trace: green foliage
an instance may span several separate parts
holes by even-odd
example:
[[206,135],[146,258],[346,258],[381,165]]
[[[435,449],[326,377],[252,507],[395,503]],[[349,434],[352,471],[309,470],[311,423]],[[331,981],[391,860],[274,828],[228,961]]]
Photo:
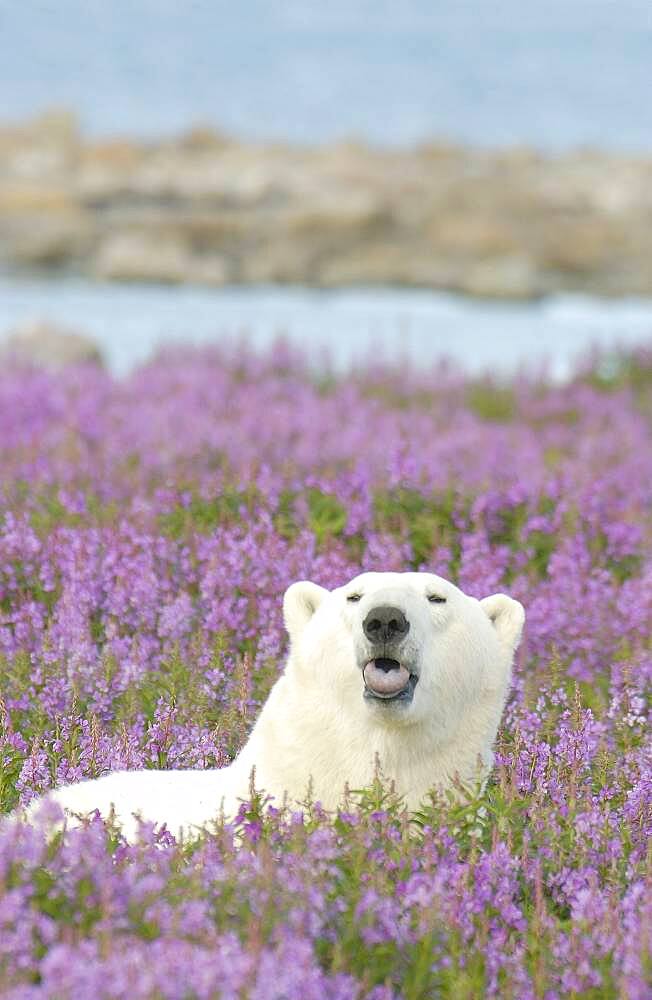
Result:
[[648,393],[652,391],[652,356],[642,351],[636,352],[626,352],[622,350],[604,354],[598,358],[587,373],[582,377],[582,381],[603,392],[616,392],[626,387],[631,389],[637,394]]
[[20,484],[17,492],[20,499],[28,505],[30,522],[38,537],[45,538],[58,528],[77,528],[81,527],[115,525],[120,513],[120,506],[114,501],[104,501],[90,489],[83,490],[84,510],[79,512],[69,510],[62,502],[56,488],[41,490],[35,494],[27,484]]
[[[558,544],[557,532],[540,530],[526,531],[527,522],[533,513],[527,501],[512,505],[507,505],[496,514],[499,523],[487,531],[489,543],[493,546],[504,545],[514,553],[527,553],[528,559],[524,568],[534,579],[543,579],[547,576],[549,560]],[[537,506],[537,513],[546,514],[550,512],[550,499],[543,496]],[[511,569],[507,575],[506,583],[510,583]]]
[[392,490],[375,492],[374,501],[374,517],[376,530],[409,539],[413,551],[412,565],[415,569],[430,560],[435,549],[444,546],[451,550],[452,556],[449,571],[453,576],[459,564],[460,550],[460,538],[454,515],[460,516],[467,504],[452,489],[442,494],[425,494],[413,489],[399,488]]
[[25,758],[24,753],[17,749],[10,749],[6,746],[2,752],[0,771],[0,815],[13,809],[18,803],[19,797],[16,782],[20,774]]
[[346,510],[340,501],[333,495],[314,488],[306,490],[309,515],[309,527],[313,532],[318,544],[322,545],[331,539],[340,536],[346,526],[347,520]]
[[487,422],[506,423],[514,419],[517,408],[517,403],[514,391],[510,386],[498,384],[490,380],[484,380],[469,383],[466,393],[465,400],[469,409],[482,420]]
[[[113,706],[115,717],[114,729],[134,723],[139,717],[147,723],[153,722],[158,705],[165,704],[174,707],[178,721],[189,721],[200,720],[203,725],[218,726],[223,718],[223,709],[209,694],[203,682],[202,676],[188,659],[181,656],[175,647],[158,667],[147,672],[127,687],[116,699]],[[221,639],[215,641],[214,663],[221,665]]]
[[163,514],[159,515],[158,525],[163,534],[173,538],[186,538],[194,532],[209,534],[221,525],[240,520],[242,511],[250,511],[257,498],[256,492],[253,488],[247,491],[226,488],[218,495],[210,499],[196,495],[186,504],[180,504]]
[[296,494],[291,490],[287,489],[282,491],[279,497],[276,510],[273,519],[276,531],[283,537],[292,540],[296,537],[297,531],[297,521],[295,509]]
[[304,501],[307,512],[307,527],[313,532],[318,546],[322,547],[334,538],[341,537],[347,524],[347,515],[345,507],[334,495],[311,486],[300,494],[287,489],[281,493],[274,516],[275,529],[284,537],[293,540],[301,527],[302,518],[298,512],[299,501]]

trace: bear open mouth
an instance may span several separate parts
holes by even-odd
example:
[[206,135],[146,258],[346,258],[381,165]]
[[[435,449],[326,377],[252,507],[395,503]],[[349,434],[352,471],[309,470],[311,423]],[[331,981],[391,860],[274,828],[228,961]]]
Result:
[[411,700],[418,678],[397,660],[385,657],[379,657],[368,662],[364,667],[363,676],[365,688],[364,697],[388,701],[400,700],[405,701]]

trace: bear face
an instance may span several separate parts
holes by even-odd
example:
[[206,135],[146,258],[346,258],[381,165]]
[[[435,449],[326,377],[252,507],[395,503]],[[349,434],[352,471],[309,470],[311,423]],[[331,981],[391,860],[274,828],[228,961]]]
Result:
[[284,596],[284,615],[291,642],[288,668],[296,673],[297,683],[322,689],[324,699],[336,699],[338,711],[356,716],[362,724],[394,728],[427,725],[437,742],[448,742],[475,704],[484,699],[494,703],[500,716],[509,684],[513,655],[520,639],[525,613],[519,602],[499,593],[478,602],[445,579],[430,573],[365,573],[331,592],[310,582],[293,583]]

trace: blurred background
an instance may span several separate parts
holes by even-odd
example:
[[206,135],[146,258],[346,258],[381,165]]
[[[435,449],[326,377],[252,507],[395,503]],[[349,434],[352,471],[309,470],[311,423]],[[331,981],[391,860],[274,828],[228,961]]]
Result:
[[325,346],[341,365],[376,351],[423,361],[446,353],[470,369],[509,370],[546,359],[558,376],[591,344],[639,343],[652,337],[652,11],[649,0],[550,0],[546,3],[410,0],[399,2],[174,2],[170,0],[68,0],[20,3],[0,1],[0,341],[35,345],[70,330],[80,334],[75,351],[99,349],[113,370],[125,373],[165,340],[207,341],[244,334],[261,345],[282,334],[318,353]]

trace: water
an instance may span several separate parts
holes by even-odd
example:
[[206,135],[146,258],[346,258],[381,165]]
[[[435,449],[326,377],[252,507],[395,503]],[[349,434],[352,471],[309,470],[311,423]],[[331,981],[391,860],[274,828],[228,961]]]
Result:
[[546,362],[553,377],[565,378],[576,359],[594,345],[652,343],[652,300],[615,300],[604,302],[578,296],[559,296],[534,304],[482,303],[447,294],[418,290],[389,289],[325,291],[278,287],[210,289],[148,285],[107,285],[78,281],[0,280],[0,331],[44,317],[64,326],[88,333],[101,345],[110,369],[123,375],[151,356],[159,345],[174,343],[207,343],[245,335],[252,345],[264,348],[281,334],[318,357],[325,347],[339,368],[378,354],[395,361],[405,358],[423,366],[445,355],[471,371],[513,372],[523,365],[533,368]]
[[[553,151],[584,144],[623,150],[652,150],[652,5],[649,0],[531,0],[328,0],[191,0],[39,0],[38,4],[0,0],[0,117],[18,119],[57,103],[77,110],[90,133],[129,133],[149,136],[181,130],[200,120],[244,137],[316,142],[354,135],[381,144],[407,143],[438,135],[484,145],[528,143]],[[38,315],[88,331],[102,343],[112,368],[122,373],[151,354],[155,344],[169,339],[203,341],[248,329],[252,342],[264,344],[279,332],[312,344],[327,343],[340,364],[380,343],[386,353],[427,360],[446,352],[472,368],[508,368],[549,355],[555,372],[563,376],[573,357],[592,342],[637,341],[652,335],[652,303],[563,297],[536,304],[485,304],[425,291],[346,291],[331,293],[294,289],[181,290],[154,286],[125,286],[0,280],[0,332]]]
[[0,116],[19,118],[56,103],[80,110],[84,125],[93,132],[169,133],[200,119],[240,135],[317,142],[353,134],[378,143],[405,143],[437,135],[483,144],[529,143],[552,150],[584,143],[619,149],[652,149],[652,5],[649,0],[494,0],[314,0],[101,0],[39,0],[38,4],[0,0]]

